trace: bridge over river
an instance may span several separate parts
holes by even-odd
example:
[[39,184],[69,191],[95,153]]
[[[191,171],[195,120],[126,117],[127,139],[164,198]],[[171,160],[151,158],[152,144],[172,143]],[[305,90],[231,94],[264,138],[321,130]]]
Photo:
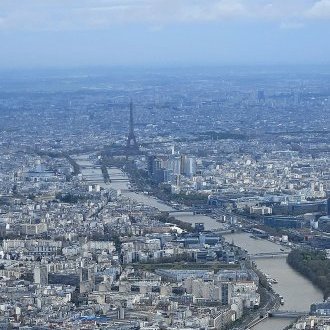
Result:
[[281,252],[264,252],[252,254],[249,254],[249,257],[252,259],[269,258],[286,258],[288,256],[289,252],[285,251]]
[[300,311],[293,311],[275,310],[277,311],[272,311],[268,312],[268,316],[270,317],[287,318],[296,318],[308,315],[309,313],[310,312]]
[[[295,319],[299,317],[306,316],[310,313],[309,312],[289,311],[280,310],[276,310],[267,312],[263,315],[262,314],[258,317],[257,317],[249,323],[247,328],[245,326],[244,329],[252,329],[259,324],[265,324],[264,321],[270,318],[273,319],[278,319],[276,318],[283,319]],[[243,330],[243,328],[239,328],[239,330]]]

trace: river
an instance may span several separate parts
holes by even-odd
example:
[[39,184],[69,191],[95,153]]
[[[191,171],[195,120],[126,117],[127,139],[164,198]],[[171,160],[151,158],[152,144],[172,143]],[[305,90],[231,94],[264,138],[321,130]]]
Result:
[[[322,301],[323,297],[322,292],[309,281],[291,268],[287,263],[285,258],[267,258],[265,259],[257,259],[256,263],[259,269],[264,273],[277,280],[279,284],[273,284],[273,289],[284,298],[285,304],[279,308],[281,310],[298,311],[309,311],[311,303]],[[243,247],[250,253],[252,254],[260,252],[278,252],[284,247],[262,239],[258,240],[251,238],[247,233],[235,234],[225,235],[226,239],[234,241],[235,245]],[[252,328],[255,330],[282,329],[291,323],[289,319],[269,319]]]
[[[299,311],[308,311],[312,303],[319,302],[323,300],[322,292],[303,277],[292,269],[286,262],[286,258],[270,258],[266,259],[257,259],[256,262],[259,269],[264,273],[269,275],[279,282],[273,285],[275,291],[283,296],[285,303],[281,308],[282,310]],[[83,178],[91,183],[96,183],[105,188],[121,189],[123,195],[128,197],[140,203],[154,207],[162,211],[175,211],[173,208],[151,196],[140,193],[133,192],[128,190],[129,182],[127,175],[117,168],[109,168],[108,172],[113,182],[106,184],[103,182],[101,169],[97,168],[91,168],[93,162],[86,156],[74,157],[78,164],[82,166],[82,172]],[[239,246],[247,250],[251,255],[260,252],[280,252],[283,247],[279,245],[266,240],[251,238],[248,233],[234,233],[225,235],[226,240],[230,241],[234,241],[235,245]],[[191,223],[203,222],[207,230],[223,228],[223,224],[210,217],[201,215],[194,215],[191,213],[178,213],[174,216],[180,220]],[[291,319],[267,319],[253,328],[255,330],[281,330],[292,322]]]

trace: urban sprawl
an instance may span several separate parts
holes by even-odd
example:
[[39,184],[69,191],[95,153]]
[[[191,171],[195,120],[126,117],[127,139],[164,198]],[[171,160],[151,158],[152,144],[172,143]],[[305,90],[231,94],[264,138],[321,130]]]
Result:
[[[329,146],[330,124],[330,76],[312,71],[289,73],[283,69],[247,69],[191,70],[128,71],[72,72],[6,73],[0,82],[0,329],[249,329],[271,317],[288,319],[288,329],[330,329],[330,195]],[[310,301],[304,310],[291,309],[284,294],[277,291],[282,282],[258,268],[258,260],[287,258],[288,267],[292,267],[318,287],[320,301]],[[248,247],[237,243],[239,236],[259,244],[265,240],[275,247],[273,252],[260,250],[251,252]],[[309,261],[314,255],[324,272],[308,274]],[[293,253],[305,256],[299,265]]]

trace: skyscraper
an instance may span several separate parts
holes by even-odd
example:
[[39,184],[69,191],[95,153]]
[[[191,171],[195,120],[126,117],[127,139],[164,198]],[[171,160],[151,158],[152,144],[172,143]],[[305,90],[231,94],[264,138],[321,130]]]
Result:
[[265,94],[263,90],[259,90],[257,93],[257,99],[259,103],[264,102],[265,102]]
[[42,264],[40,265],[34,269],[34,282],[37,284],[43,285],[47,285],[48,283],[48,269],[46,264]]

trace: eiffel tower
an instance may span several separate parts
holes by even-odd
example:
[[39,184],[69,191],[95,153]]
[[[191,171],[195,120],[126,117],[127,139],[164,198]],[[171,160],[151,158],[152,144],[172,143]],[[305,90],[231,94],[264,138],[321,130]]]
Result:
[[133,103],[131,99],[130,104],[130,113],[129,128],[129,132],[127,140],[126,150],[127,154],[137,154],[139,151],[139,149],[134,132],[134,128],[133,111]]

